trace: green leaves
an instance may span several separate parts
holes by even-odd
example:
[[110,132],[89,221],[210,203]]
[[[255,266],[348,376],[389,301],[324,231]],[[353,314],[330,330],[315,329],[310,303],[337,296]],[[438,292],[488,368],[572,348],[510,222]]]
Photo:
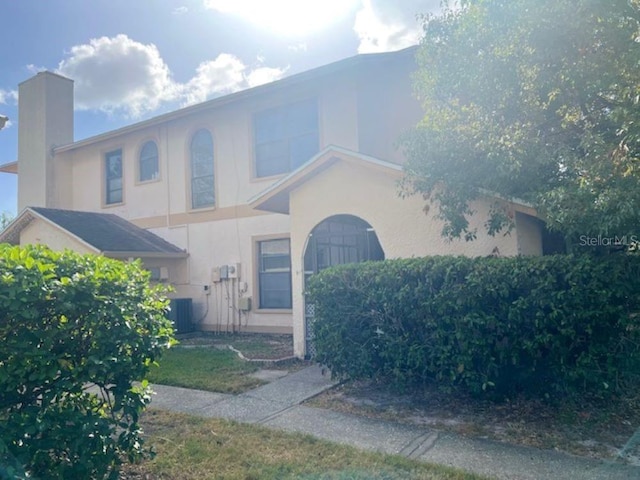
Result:
[[117,478],[117,468],[125,458],[136,459],[145,453],[137,422],[139,413],[150,400],[147,384],[133,389],[133,382],[143,380],[152,364],[172,341],[173,330],[165,315],[167,304],[163,290],[149,287],[148,276],[137,263],[128,264],[102,257],[77,255],[71,252],[53,252],[41,246],[17,247],[0,244],[0,345],[0,445],[5,444],[7,458],[12,458],[32,476],[39,478]]
[[4,230],[9,223],[13,220],[13,217],[7,212],[4,212],[0,213],[0,231]]
[[458,387],[473,393],[507,396],[522,393],[533,396],[594,394],[605,395],[620,393],[628,383],[640,381],[640,329],[637,322],[640,309],[640,257],[620,255],[600,258],[567,256],[503,258],[436,257],[347,265],[326,270],[311,278],[307,299],[315,305],[314,331],[318,359],[342,377],[390,379],[403,388],[433,381],[446,388]]
[[[446,222],[443,234],[448,237],[469,237],[469,202],[490,191],[508,199],[522,199],[534,205],[552,228],[575,241],[579,235],[633,235],[640,220],[640,128],[638,104],[640,96],[640,52],[637,41],[640,28],[640,7],[636,1],[558,0],[471,0],[458,10],[448,10],[441,16],[427,18],[422,45],[417,56],[419,68],[415,76],[416,91],[426,114],[419,126],[402,140],[407,158],[406,191],[424,194]],[[496,209],[486,226],[491,235],[509,226]]]

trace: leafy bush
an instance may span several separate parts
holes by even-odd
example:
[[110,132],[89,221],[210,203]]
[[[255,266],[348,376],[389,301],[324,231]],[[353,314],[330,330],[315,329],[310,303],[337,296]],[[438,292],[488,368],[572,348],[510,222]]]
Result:
[[171,323],[164,317],[168,304],[160,290],[149,287],[148,276],[137,263],[127,263],[96,256],[81,256],[72,252],[56,253],[42,247],[17,247],[0,244],[0,401],[0,478],[22,478],[21,470],[31,477],[54,479],[85,478],[117,478],[119,465],[126,459],[132,461],[145,454],[137,417],[150,399],[146,382],[134,387],[133,382],[144,378],[152,364],[173,340]]
[[564,256],[500,258],[437,257],[345,265],[326,270],[313,277],[309,286],[309,300],[315,304],[316,317],[314,329],[318,360],[327,365],[339,376],[357,378],[391,378],[400,386],[414,386],[434,381],[447,388],[460,387],[476,394],[487,392],[501,396],[519,393],[540,396],[589,392],[597,394],[620,391],[627,381],[640,379],[640,326],[637,320],[640,304],[640,258],[621,255],[601,258]]

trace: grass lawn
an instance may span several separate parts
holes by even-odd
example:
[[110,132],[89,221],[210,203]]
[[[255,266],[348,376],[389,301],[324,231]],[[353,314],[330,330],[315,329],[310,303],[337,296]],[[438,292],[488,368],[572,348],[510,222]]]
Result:
[[176,386],[223,393],[240,393],[264,384],[262,381],[246,375],[259,369],[259,365],[241,360],[235,353],[229,350],[220,350],[213,348],[187,348],[175,347],[165,352],[159,362],[159,367],[152,367],[148,378],[151,383]]
[[305,435],[284,433],[258,426],[241,424],[219,419],[207,419],[151,409],[142,416],[142,425],[148,440],[157,453],[156,457],[141,464],[127,467],[122,479],[173,479],[177,480],[204,479],[226,479],[259,480],[279,479],[350,480],[381,479],[479,480],[487,478],[444,467],[414,462],[401,457],[365,452],[353,448],[324,441]]

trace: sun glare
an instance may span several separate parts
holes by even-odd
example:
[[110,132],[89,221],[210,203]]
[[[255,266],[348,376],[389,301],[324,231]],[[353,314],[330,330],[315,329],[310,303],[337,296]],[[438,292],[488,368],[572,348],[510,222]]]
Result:
[[357,6],[358,0],[216,0],[206,0],[205,3],[207,7],[221,12],[239,16],[256,25],[273,31],[281,35],[296,36],[302,36],[322,30],[345,16]]

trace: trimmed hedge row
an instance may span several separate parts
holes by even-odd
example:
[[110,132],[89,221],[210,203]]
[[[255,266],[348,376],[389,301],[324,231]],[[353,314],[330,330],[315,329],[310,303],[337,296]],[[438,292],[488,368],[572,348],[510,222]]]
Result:
[[601,258],[565,256],[499,258],[435,257],[345,265],[326,270],[313,277],[308,288],[309,300],[315,304],[316,318],[314,328],[317,358],[339,376],[354,378],[390,378],[400,386],[416,386],[429,381],[447,387],[460,387],[474,394],[485,392],[506,396],[518,393],[539,396],[591,393],[602,395],[623,390],[627,381],[640,379],[640,323],[637,316],[640,311],[640,258],[620,255]]

